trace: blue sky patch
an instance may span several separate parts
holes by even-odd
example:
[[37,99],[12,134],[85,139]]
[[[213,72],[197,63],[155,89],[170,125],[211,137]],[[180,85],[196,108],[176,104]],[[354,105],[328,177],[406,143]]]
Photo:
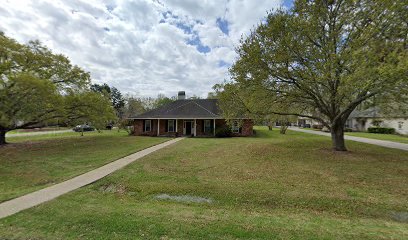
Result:
[[192,28],[189,26],[181,22],[177,22],[179,23],[176,23],[176,27],[183,30],[184,32],[185,33],[190,34],[194,33],[192,32]]
[[229,30],[228,21],[224,19],[220,18],[217,18],[216,23],[219,28],[224,34],[229,35]]
[[219,61],[218,62],[218,67],[229,67],[231,64],[228,63],[222,60],[221,60]]
[[199,52],[203,53],[207,53],[211,51],[211,48],[207,46],[203,45],[199,37],[195,35],[193,39],[189,39],[187,42],[187,44],[194,46],[196,46],[196,48]]
[[293,7],[293,0],[284,0],[283,2],[283,6],[284,6],[289,9]]

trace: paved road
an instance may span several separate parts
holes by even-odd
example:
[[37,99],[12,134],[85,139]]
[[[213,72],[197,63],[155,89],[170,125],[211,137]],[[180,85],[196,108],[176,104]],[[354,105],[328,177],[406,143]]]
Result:
[[147,155],[158,150],[177,142],[184,138],[176,138],[166,142],[153,146],[130,155],[83,174],[63,182],[40,190],[2,203],[0,203],[0,219],[40,204],[58,197],[64,194],[94,182],[102,178]]
[[[389,141],[373,139],[365,138],[361,137],[349,136],[345,135],[345,139],[360,142],[376,145],[385,147],[398,149],[408,151],[408,144],[401,143]],[[292,127],[288,129],[290,130],[302,132],[318,135],[326,136],[331,137],[330,133],[322,132],[321,131],[307,130],[294,127]]]
[[68,130],[64,130],[46,131],[32,132],[20,133],[10,134],[6,134],[6,137],[16,137],[33,136],[39,135],[56,134],[65,133],[69,132],[73,132],[73,130],[69,129]]

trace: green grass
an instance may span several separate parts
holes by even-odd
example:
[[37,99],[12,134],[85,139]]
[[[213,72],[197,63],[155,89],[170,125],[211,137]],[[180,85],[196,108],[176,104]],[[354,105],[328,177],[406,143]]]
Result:
[[[405,215],[408,208],[408,155],[402,151],[348,141],[349,152],[332,152],[330,138],[292,131],[282,136],[277,131],[257,130],[258,137],[217,139],[213,138],[189,138],[147,156],[119,171],[95,183],[41,205],[0,220],[0,238],[29,239],[403,239],[408,237],[408,226],[404,219],[397,221],[393,215]],[[187,195],[212,199],[213,203],[190,203],[156,199],[157,194],[168,194],[174,196]]]
[[372,139],[385,140],[390,141],[403,143],[408,144],[408,136],[399,135],[393,134],[380,134],[364,132],[348,132],[344,134],[346,135],[359,137],[372,138]]
[[169,139],[164,138],[136,137],[128,136],[125,132],[110,131],[86,133],[83,138],[77,133],[67,133],[40,135],[36,136],[12,137],[6,139],[11,143],[0,148],[0,202],[19,196],[62,181],[96,168],[112,161],[140,150]]

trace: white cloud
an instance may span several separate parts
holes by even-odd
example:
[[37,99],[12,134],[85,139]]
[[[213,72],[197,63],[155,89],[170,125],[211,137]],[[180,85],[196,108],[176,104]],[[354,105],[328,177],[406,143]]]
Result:
[[[266,15],[266,11],[279,6],[283,0],[262,1],[248,0],[205,0],[201,1],[191,0],[138,0],[134,1],[114,0],[99,1],[95,0],[46,0],[40,1],[18,0],[8,0],[0,4],[0,31],[21,42],[38,39],[57,53],[62,53],[70,58],[72,62],[90,72],[94,82],[101,83],[105,82],[116,87],[124,92],[141,96],[155,96],[160,92],[172,97],[179,90],[185,90],[188,95],[197,95],[205,97],[213,85],[228,78],[227,66],[232,63],[235,57],[234,47],[238,42],[241,35],[246,33]],[[223,32],[219,27],[217,20],[222,19],[226,24]],[[224,33],[228,27],[228,34]]]

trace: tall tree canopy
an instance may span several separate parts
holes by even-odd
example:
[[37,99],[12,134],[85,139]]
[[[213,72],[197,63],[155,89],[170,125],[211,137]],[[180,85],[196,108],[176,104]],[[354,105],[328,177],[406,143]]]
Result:
[[105,83],[100,85],[98,84],[92,84],[91,86],[91,90],[95,92],[98,92],[103,94],[107,94],[107,96],[111,99],[112,105],[115,110],[118,117],[121,118],[123,117],[125,104],[125,99],[122,94],[117,88],[113,87],[111,87]]
[[407,48],[408,26],[408,11],[404,0],[387,1],[371,0],[296,0],[292,9],[288,11],[280,10],[268,13],[266,19],[253,30],[250,35],[242,39],[240,45],[237,49],[238,59],[230,69],[232,81],[219,86],[224,91],[219,94],[221,101],[221,107],[230,117],[237,113],[260,115],[277,114],[307,117],[317,120],[330,129],[334,149],[345,151],[343,127],[351,112],[361,103],[376,96],[386,99],[398,99],[398,102],[408,101],[408,59]]
[[47,48],[36,41],[32,41],[25,45],[19,43],[0,32],[0,145],[5,143],[5,135],[9,130],[34,127],[48,122],[57,120],[69,124],[73,124],[79,121],[86,122],[92,122],[103,121],[114,118],[113,111],[108,98],[95,93],[90,90],[90,75],[77,66],[72,65],[67,57],[59,54],[54,54]]

